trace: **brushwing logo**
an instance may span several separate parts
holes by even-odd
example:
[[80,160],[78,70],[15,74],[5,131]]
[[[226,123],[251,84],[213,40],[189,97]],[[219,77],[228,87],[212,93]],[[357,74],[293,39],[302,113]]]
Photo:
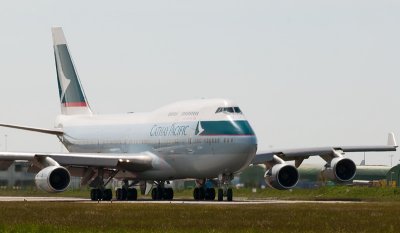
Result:
[[203,133],[204,131],[204,130],[201,125],[201,122],[199,121],[196,128],[195,133],[195,135],[199,135]]
[[66,101],[65,98],[67,88],[69,87],[71,80],[70,80],[65,77],[63,69],[60,66],[61,70],[60,75],[61,77],[60,78],[62,91],[61,94],[61,98],[65,104]]
[[83,93],[82,87],[81,87],[73,64],[67,47],[64,43],[60,45],[56,45],[55,49],[56,63],[57,72],[59,88],[59,92],[62,105],[63,104],[66,106],[86,106],[86,100]]

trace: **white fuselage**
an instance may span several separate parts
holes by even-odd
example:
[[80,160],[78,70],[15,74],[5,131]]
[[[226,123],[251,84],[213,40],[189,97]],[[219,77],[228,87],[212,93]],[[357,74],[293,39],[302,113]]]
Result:
[[145,180],[169,180],[187,178],[212,178],[222,174],[230,174],[235,173],[248,166],[256,154],[257,146],[257,139],[249,124],[240,110],[231,111],[234,107],[239,108],[230,101],[222,99],[203,99],[178,102],[148,113],[130,113],[122,115],[61,115],[57,118],[56,127],[63,129],[64,135],[59,138],[70,152],[91,153],[139,154],[143,152],[155,157],[153,161],[153,169],[142,172],[126,172],[127,178]]

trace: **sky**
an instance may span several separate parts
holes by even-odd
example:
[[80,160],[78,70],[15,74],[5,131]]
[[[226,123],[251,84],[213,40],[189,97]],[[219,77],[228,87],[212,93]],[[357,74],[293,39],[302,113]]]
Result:
[[[386,144],[388,131],[400,137],[400,27],[400,2],[392,0],[337,0],[333,1],[307,0],[302,1],[286,0],[238,1],[234,0],[204,1],[179,0],[129,1],[76,0],[64,1],[51,0],[0,2],[0,122],[48,128],[53,127],[55,118],[60,112],[50,27],[57,26],[63,27],[80,78],[91,106],[95,112],[101,114],[150,111],[174,101],[201,98],[228,98],[238,103],[256,132],[260,150],[322,146]],[[54,136],[10,129],[0,128],[0,150],[16,151],[59,152],[64,149]],[[400,152],[366,153],[367,164],[390,165],[393,154],[393,165],[399,162]],[[346,154],[358,164],[363,159],[363,153]],[[322,158],[312,158],[305,163],[323,164]]]

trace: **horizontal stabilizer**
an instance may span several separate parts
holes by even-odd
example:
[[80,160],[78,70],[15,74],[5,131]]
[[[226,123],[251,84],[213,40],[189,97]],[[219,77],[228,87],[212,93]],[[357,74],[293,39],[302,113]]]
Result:
[[24,130],[37,132],[42,133],[55,135],[59,136],[63,135],[63,131],[60,129],[49,129],[39,128],[23,126],[10,124],[0,124],[0,127],[5,127],[19,129]]

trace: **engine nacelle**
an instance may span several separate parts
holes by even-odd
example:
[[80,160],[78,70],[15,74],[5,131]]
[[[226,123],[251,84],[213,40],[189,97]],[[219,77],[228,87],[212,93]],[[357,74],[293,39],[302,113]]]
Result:
[[331,160],[330,164],[327,164],[322,172],[322,176],[325,178],[335,181],[335,182],[344,183],[351,181],[354,177],[356,173],[356,166],[354,162],[350,159],[341,157],[338,157]]
[[281,190],[294,188],[298,182],[299,178],[299,174],[297,169],[293,166],[288,164],[283,163],[285,164],[278,164],[274,165],[271,169],[267,170],[264,176],[264,178],[266,182],[270,187]]
[[69,171],[65,168],[61,166],[49,166],[39,171],[35,177],[35,182],[37,187],[45,191],[53,193],[56,192],[63,192],[69,186],[70,180],[70,175]]

